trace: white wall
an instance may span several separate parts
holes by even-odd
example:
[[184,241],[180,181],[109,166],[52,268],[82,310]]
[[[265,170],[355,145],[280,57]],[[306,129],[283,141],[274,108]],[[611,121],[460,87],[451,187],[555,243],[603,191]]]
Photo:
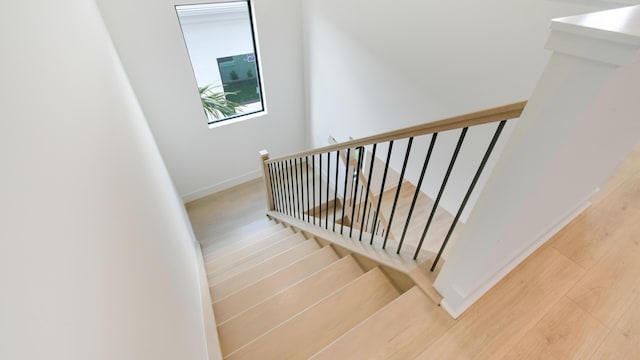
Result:
[[304,95],[300,14],[300,3],[296,0],[254,0],[256,24],[262,70],[264,94],[268,114],[254,119],[209,129],[199,99],[195,81],[174,8],[176,1],[130,0],[97,0],[99,6],[155,138],[180,195],[187,201],[262,175],[257,151],[266,147],[274,157],[305,148]]
[[249,17],[245,7],[231,12],[200,15],[183,15],[180,24],[198,86],[204,86],[212,84],[217,87],[218,91],[223,91],[220,71],[216,60],[222,57],[253,53],[254,51]]
[[[530,96],[550,54],[543,49],[551,18],[587,12],[608,5],[591,1],[587,6],[578,1],[501,0],[477,1],[392,1],[371,3],[363,0],[304,0],[307,97],[310,137],[313,146],[325,145],[328,136],[332,135],[339,141],[346,141],[350,135],[356,138],[526,99]],[[441,205],[452,212],[457,209],[495,128],[490,125],[470,130]],[[440,137],[422,189],[435,198],[459,133]],[[407,175],[415,184],[428,144],[428,138],[414,143],[414,149],[421,149],[413,155]],[[511,132],[513,125],[509,125],[496,149],[498,154]],[[487,176],[481,180],[468,208],[472,208]],[[396,168],[401,164],[402,150],[399,146],[395,160]],[[493,156],[492,165],[498,156]]]
[[0,291],[0,359],[206,359],[206,353],[193,237],[181,205],[94,2],[89,0],[69,0],[55,1],[28,0],[5,3],[0,14],[0,43],[3,48],[0,89]]

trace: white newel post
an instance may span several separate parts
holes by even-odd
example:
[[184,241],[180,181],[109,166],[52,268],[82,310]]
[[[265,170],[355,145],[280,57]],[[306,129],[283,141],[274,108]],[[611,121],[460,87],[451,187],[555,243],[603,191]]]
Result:
[[585,208],[593,196],[640,140],[640,5],[553,20],[547,47],[553,54],[535,90],[482,193],[435,283],[436,287],[444,297],[442,304],[454,317],[459,315],[524,259]]

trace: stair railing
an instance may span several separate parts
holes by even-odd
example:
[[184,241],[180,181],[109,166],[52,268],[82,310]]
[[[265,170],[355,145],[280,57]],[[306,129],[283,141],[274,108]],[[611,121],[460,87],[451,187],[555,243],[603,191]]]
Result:
[[[363,238],[375,247],[374,240],[379,239],[381,248],[386,250],[394,221],[404,221],[403,230],[395,250],[399,255],[405,243],[407,231],[412,218],[428,214],[414,214],[416,204],[439,134],[450,131],[459,131],[456,145],[421,234],[413,253],[414,261],[419,256],[427,234],[434,219],[444,192],[469,129],[483,124],[498,123],[491,139],[443,240],[431,267],[431,272],[435,269],[453,233],[507,121],[520,117],[527,101],[515,103],[385,133],[335,144],[312,150],[271,159],[266,151],[261,152],[266,189],[267,203],[270,211],[276,211],[362,242]],[[430,136],[429,146],[423,162],[408,213],[403,219],[396,219],[399,197],[406,180],[405,176],[412,150],[414,139],[421,136]],[[384,197],[394,144],[406,139],[406,147],[393,200]],[[378,195],[373,195],[372,178],[378,178],[380,183]],[[382,212],[382,204],[386,201],[385,208],[391,208],[388,217]],[[383,162],[382,169],[374,169],[376,158]],[[386,153],[378,154],[378,148],[387,148]]]
[[[377,235],[384,231],[384,229],[388,227],[388,222],[383,213],[380,213],[380,209],[377,209],[372,223],[375,224],[376,234]],[[377,196],[374,192],[374,190],[371,185],[366,193],[365,202],[368,201],[364,206],[376,206],[378,203]],[[359,180],[361,185],[360,193],[362,194],[365,190],[363,184],[369,184],[368,180],[363,171],[358,171]],[[346,151],[340,151],[340,159],[343,165],[346,164]],[[353,199],[349,199],[351,201],[345,201],[347,199],[343,199],[343,208],[350,208],[350,204],[353,203]],[[328,140],[330,144],[339,144],[331,135]],[[375,171],[372,165],[369,170],[371,172]],[[389,237],[393,239],[394,237],[390,231]],[[372,156],[370,152],[366,152],[368,156]],[[385,185],[383,182],[382,186],[384,190]],[[371,159],[375,162],[375,158]],[[381,196],[382,192],[378,195]],[[384,176],[386,178],[386,172]],[[384,236],[384,233],[380,234]],[[359,204],[360,207],[362,204]],[[361,232],[360,236],[362,236]]]

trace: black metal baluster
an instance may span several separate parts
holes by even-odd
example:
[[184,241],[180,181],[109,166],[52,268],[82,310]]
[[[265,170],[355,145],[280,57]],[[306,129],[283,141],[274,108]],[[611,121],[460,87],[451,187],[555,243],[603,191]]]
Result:
[[271,165],[275,182],[275,186],[277,194],[277,197],[279,204],[277,208],[278,211],[283,212],[282,205],[280,198],[280,188],[278,174],[277,167],[277,163],[273,163],[269,165]]
[[305,206],[305,187],[304,176],[303,163],[303,159],[299,157],[299,165],[298,170],[300,174],[301,191],[301,202],[300,204],[301,218],[304,222]]
[[345,173],[345,177],[343,193],[343,199],[344,203],[342,209],[341,221],[340,232],[341,236],[343,233],[344,221],[346,208],[345,208],[347,201],[346,202],[347,187],[349,176],[349,170],[350,152],[351,148],[347,149],[347,150],[345,166],[346,166]]
[[292,159],[292,170],[294,178],[294,182],[296,186],[295,192],[296,198],[296,202],[295,204],[297,216],[298,219],[301,219],[302,213],[300,210],[300,205],[301,201],[300,196],[300,183],[298,175],[297,166],[297,159]]
[[402,234],[396,253],[399,255],[407,232],[417,199],[419,195],[421,187],[426,171],[435,143],[438,133],[434,133],[432,136],[426,157],[421,172],[412,201]]
[[289,168],[288,170],[286,159],[284,162],[284,167],[286,179],[287,187],[287,196],[290,212],[289,216],[295,216],[294,211],[292,199],[292,195],[291,184],[289,174]]
[[288,160],[284,160],[284,166],[287,185],[288,202],[290,207],[290,216],[295,217],[294,197],[293,196],[292,191],[293,187],[291,182],[290,173],[290,167],[288,163]]
[[330,176],[330,152],[327,152],[327,178],[326,197],[326,201],[325,222],[325,229],[328,229],[329,209],[329,205],[330,185],[330,180],[329,182]]
[[[506,123],[506,120],[502,120],[499,124],[493,137],[475,175],[456,215],[444,241],[434,261],[430,270],[433,272],[450,238],[469,199],[471,194],[473,191],[496,144]],[[417,258],[417,251],[413,258]]]
[[297,217],[297,213],[296,192],[294,179],[293,174],[292,159],[289,159],[289,164],[288,171],[290,176],[290,180],[292,192],[292,200],[291,204],[293,209],[293,217]]
[[[372,175],[373,173],[374,163],[377,146],[377,144],[373,144],[371,159],[370,163],[370,167],[367,181],[366,192],[364,203],[364,213],[362,217],[363,220],[364,220],[367,213],[367,207],[370,188]],[[362,241],[362,235],[365,228],[364,225],[366,221],[363,221],[362,221],[361,225],[361,229],[359,237],[359,241]],[[367,220],[368,222],[368,218],[367,216]]]
[[288,197],[287,186],[285,171],[285,167],[283,162],[280,162],[282,180],[283,184],[283,191],[285,206],[287,210],[286,209],[286,214],[289,215],[290,214],[289,207]]
[[360,190],[359,194],[360,198],[357,201],[356,222],[357,221],[361,220],[360,219],[362,203],[362,195],[364,191],[363,190],[363,185],[358,186]]
[[269,177],[271,180],[271,194],[273,194],[273,205],[276,211],[280,211],[280,206],[278,196],[278,184],[276,183],[276,179],[273,175],[273,164],[268,164],[269,172]]
[[284,212],[282,200],[281,202],[281,190],[279,178],[279,172],[277,167],[277,163],[274,163],[270,165],[272,165],[275,179],[276,179],[276,187],[278,194],[279,206],[279,210],[280,212]]
[[337,204],[337,200],[339,173],[339,162],[340,150],[339,150],[337,151],[336,152],[336,167],[335,171],[334,194],[334,199],[333,220],[333,227],[332,231],[336,232],[335,231],[336,221]]
[[[355,219],[356,222],[360,222],[360,220],[362,204],[361,197],[357,202],[357,208],[356,212]],[[359,190],[360,195],[362,195],[363,191],[363,187],[361,186],[360,185]]]
[[301,220],[304,221],[304,200],[305,200],[304,196],[304,192],[305,188],[304,183],[303,170],[302,166],[303,162],[302,158],[298,159],[297,171],[299,172],[300,182],[300,188],[301,186],[300,193],[300,206]]
[[316,220],[316,202],[315,181],[315,155],[312,155],[312,196],[313,216],[313,223],[315,226]]
[[319,160],[319,182],[318,186],[319,190],[319,197],[318,212],[319,214],[318,219],[319,225],[321,228],[322,224],[322,173],[322,154],[318,154]]
[[[363,156],[363,147],[359,148],[361,149],[359,155],[357,165],[356,174],[355,179],[356,177],[355,190],[355,196],[353,197],[357,198],[358,187],[359,183],[359,173]],[[352,209],[352,214],[351,219],[352,217],[352,222],[349,235],[350,239],[352,237],[352,233],[354,225],[354,220],[355,210],[355,206],[353,206]]]
[[305,156],[304,167],[306,170],[305,172],[307,180],[307,222],[309,222],[310,221],[309,216],[311,213],[311,208],[309,202],[309,156]]
[[[355,181],[353,179],[357,176],[359,176],[359,169],[358,165],[360,157],[361,151],[361,147],[358,147],[354,149],[354,159],[356,163],[355,166],[354,171],[355,175],[351,174],[352,177],[350,193],[351,197],[350,200],[352,208],[353,206],[354,208],[357,202],[357,199],[355,195],[356,193]],[[353,222],[354,218],[350,220]]]
[[431,212],[414,255],[414,259],[416,258],[422,246],[427,233],[436,211],[447,183],[452,170],[457,158],[458,154],[468,130],[468,127],[463,128],[458,141],[448,168],[444,178],[438,194],[435,201]]
[[[350,192],[349,190],[350,197],[349,202],[350,200],[350,206],[353,207],[355,206],[355,203],[357,199],[354,199],[354,195],[355,187],[354,188],[355,183],[355,179],[353,173],[352,173],[350,174],[349,174],[351,179],[350,184]],[[354,172],[356,168],[357,170],[357,161],[358,161],[356,156],[357,154],[358,148],[354,148],[354,160],[356,164],[355,163]]]
[[402,169],[401,172],[394,201],[391,212],[389,221],[387,225],[386,232],[382,248],[385,249],[393,220],[401,188],[409,157],[413,140],[413,137],[410,137],[408,141],[407,148]]
[[277,194],[275,188],[276,188],[275,184],[275,180],[273,177],[273,173],[272,169],[271,164],[267,164],[268,170],[268,174],[271,184],[272,192],[273,196],[274,208],[275,211],[279,211],[278,209],[277,198]]
[[[394,141],[393,140],[389,142],[389,147],[386,160],[382,181],[380,192],[376,209],[373,221],[375,225],[377,222],[379,227],[379,222],[378,217],[383,196],[384,192],[384,188],[387,176],[393,145]],[[374,244],[373,243],[374,235],[372,234],[370,241],[370,245]]]
[[301,208],[300,185],[299,175],[298,168],[298,160],[297,158],[293,160],[294,164],[294,168],[296,187],[297,202],[296,203],[296,209],[298,213],[298,217],[300,220],[303,215]]
[[[372,228],[370,229],[369,226],[369,221],[371,213],[371,204],[367,204],[369,205],[365,205],[365,216],[366,214],[365,227],[364,227],[366,231],[366,229],[373,230]],[[362,229],[361,232],[362,234]],[[373,234],[373,231],[372,232]]]
[[280,186],[282,193],[282,210],[285,214],[289,213],[287,211],[287,187],[285,183],[284,182],[284,174],[282,171],[282,162],[278,162],[278,172],[280,175]]
[[288,204],[286,200],[286,183],[284,180],[284,173],[282,169],[283,169],[282,162],[278,162],[279,174],[280,174],[282,191],[283,199],[283,209],[285,214],[289,214],[288,209]]
[[270,166],[270,164],[267,164],[267,174],[264,175],[269,177],[269,181],[271,193],[271,199],[270,197],[271,202],[273,205],[273,210],[276,210],[276,202],[275,197],[273,180],[272,176],[272,172]]

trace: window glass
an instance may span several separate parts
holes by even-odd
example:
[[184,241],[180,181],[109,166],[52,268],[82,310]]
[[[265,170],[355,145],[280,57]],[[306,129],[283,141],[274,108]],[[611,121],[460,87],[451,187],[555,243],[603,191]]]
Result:
[[204,4],[175,6],[199,91],[204,111],[210,124],[264,111],[257,52],[254,37],[250,5],[248,1],[235,1]]

